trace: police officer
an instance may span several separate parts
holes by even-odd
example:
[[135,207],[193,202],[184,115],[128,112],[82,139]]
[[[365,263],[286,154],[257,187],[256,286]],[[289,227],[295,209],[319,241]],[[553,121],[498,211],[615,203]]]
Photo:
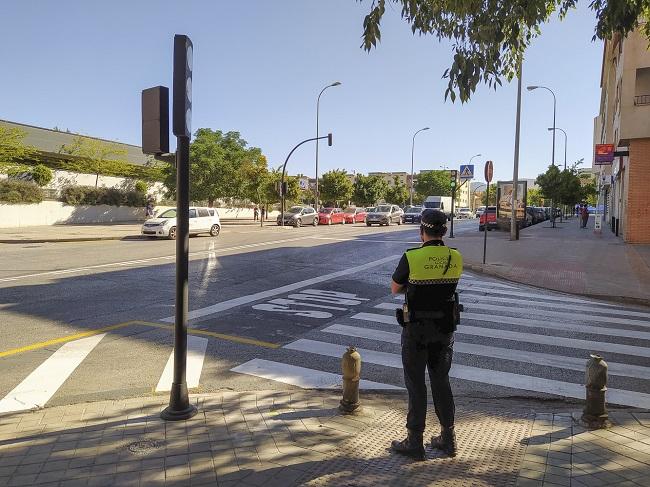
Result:
[[445,213],[437,210],[427,209],[422,213],[420,235],[423,243],[421,247],[409,250],[403,255],[392,277],[391,289],[393,294],[406,293],[406,302],[403,309],[397,310],[398,321],[403,326],[402,337],[402,359],[405,382],[409,397],[407,424],[408,435],[406,439],[393,441],[391,446],[394,451],[421,460],[425,458],[423,442],[427,404],[427,392],[424,369],[428,370],[435,411],[441,425],[441,434],[430,439],[432,448],[441,450],[450,456],[456,456],[456,440],[454,430],[455,407],[448,374],[451,366],[454,340],[453,333],[459,320],[458,294],[454,293],[463,268],[462,255],[457,251],[445,246],[442,239],[447,230]]

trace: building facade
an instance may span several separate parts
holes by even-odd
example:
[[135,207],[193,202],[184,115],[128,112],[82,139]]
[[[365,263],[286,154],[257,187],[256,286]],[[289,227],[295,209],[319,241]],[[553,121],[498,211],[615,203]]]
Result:
[[625,37],[615,36],[610,40],[605,41],[601,74],[601,95],[599,113],[594,122],[594,144],[613,144],[617,149],[617,154],[612,164],[598,165],[594,158],[593,165],[599,185],[599,203],[603,208],[603,228],[608,228],[629,243],[650,243],[650,224],[648,220],[648,211],[650,207],[650,194],[647,190],[650,185],[650,52],[648,48],[648,39],[638,32],[634,32]]

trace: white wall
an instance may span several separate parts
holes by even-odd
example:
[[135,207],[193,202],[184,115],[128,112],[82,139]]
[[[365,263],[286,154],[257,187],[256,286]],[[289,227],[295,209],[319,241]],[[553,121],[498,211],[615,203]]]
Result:
[[65,205],[61,202],[53,201],[45,201],[38,204],[0,204],[0,228],[63,224],[104,223],[127,222],[136,222],[144,220],[144,209],[132,207],[117,207],[104,205],[92,206],[75,206]]
[[[44,189],[53,189],[59,192],[63,187],[71,185],[88,186],[95,186],[96,175],[90,174],[79,173],[61,170],[54,170],[52,181]],[[137,179],[129,178],[99,175],[98,187],[119,188],[124,189],[133,187]],[[162,182],[154,182],[149,188],[147,193],[155,196],[157,200],[161,200],[166,190]]]

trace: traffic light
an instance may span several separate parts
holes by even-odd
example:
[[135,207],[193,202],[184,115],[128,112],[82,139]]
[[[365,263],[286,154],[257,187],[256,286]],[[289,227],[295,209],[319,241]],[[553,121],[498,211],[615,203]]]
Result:
[[192,93],[192,76],[193,54],[193,46],[191,40],[186,35],[174,35],[174,59],[173,82],[173,122],[172,132],[178,137],[182,136],[191,137]]
[[451,170],[450,173],[450,187],[453,189],[451,190],[455,190],[457,183],[457,171],[455,170]]

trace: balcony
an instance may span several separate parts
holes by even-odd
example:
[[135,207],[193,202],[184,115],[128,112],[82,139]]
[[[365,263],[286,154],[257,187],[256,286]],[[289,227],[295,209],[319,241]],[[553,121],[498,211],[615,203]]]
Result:
[[638,95],[634,97],[634,104],[635,106],[639,106],[650,105],[650,95]]

